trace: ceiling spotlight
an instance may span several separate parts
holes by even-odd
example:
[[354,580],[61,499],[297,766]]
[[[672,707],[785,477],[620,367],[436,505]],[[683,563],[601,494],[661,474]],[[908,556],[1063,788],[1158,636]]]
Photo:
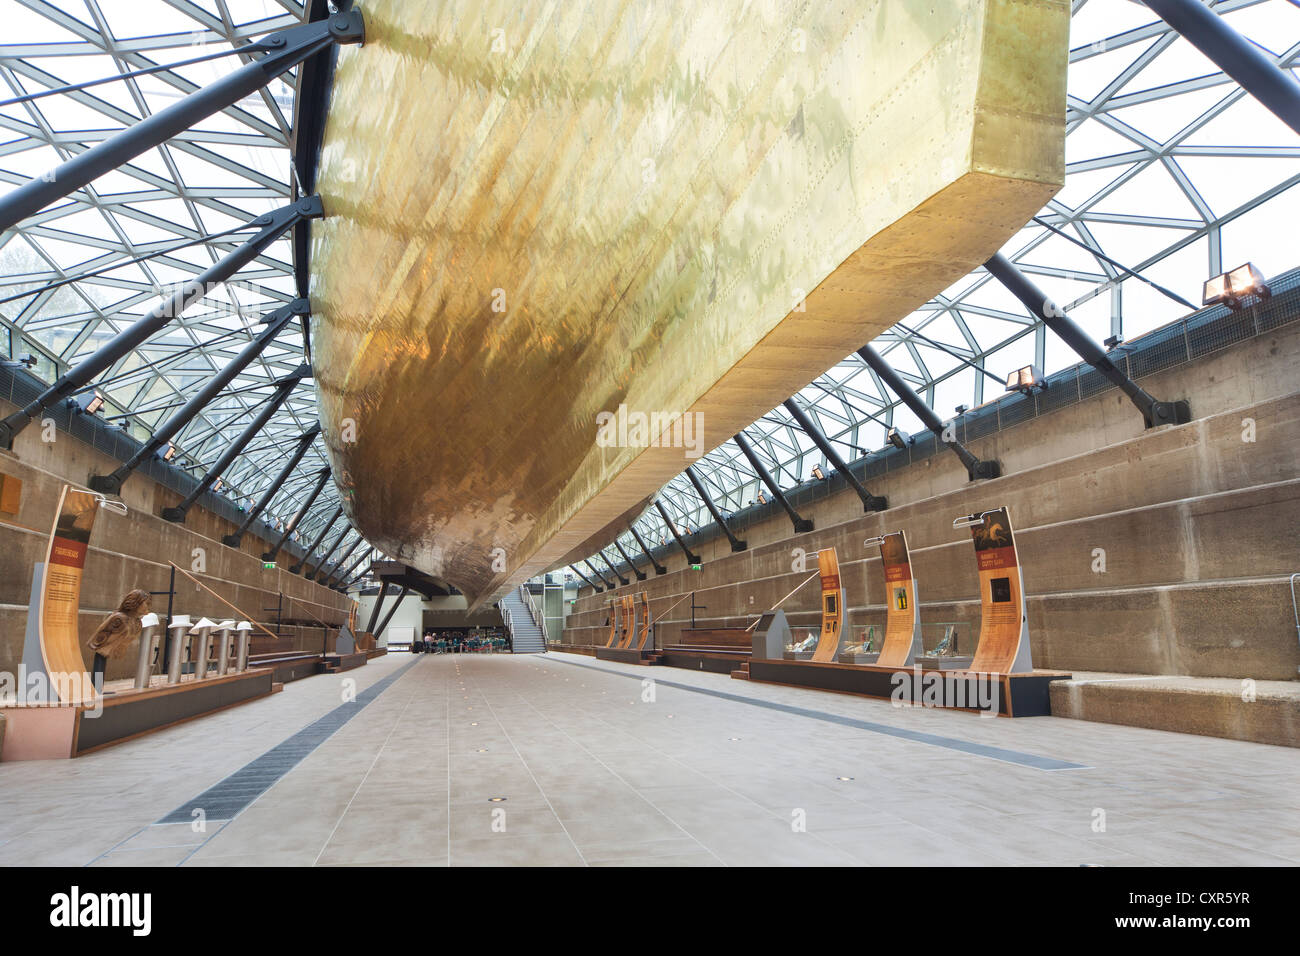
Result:
[[969,409],[968,405],[961,404],[955,407],[955,411],[956,415],[960,416],[965,414]]
[[176,445],[169,443],[164,451],[159,456],[164,462],[171,462],[175,457],[177,453]]
[[812,477],[817,480],[823,480],[827,477],[819,465],[814,465],[812,469]]
[[1230,271],[1211,278],[1203,284],[1203,306],[1223,304],[1233,311],[1242,308],[1242,299],[1248,295],[1257,295],[1262,301],[1271,297],[1271,289],[1258,269],[1249,262]]
[[762,492],[759,492],[756,500],[759,505],[764,505],[767,503],[765,497]]
[[887,432],[886,437],[888,442],[896,448],[902,450],[912,441],[909,435],[896,427],[890,427]]
[[1103,343],[1107,350],[1113,350],[1123,343],[1124,339],[1121,335],[1116,334],[1104,339]]
[[214,494],[220,492],[223,486],[223,481],[219,478],[214,481],[211,490]]
[[1035,389],[1047,389],[1047,384],[1040,369],[1032,364],[1019,369],[1009,374],[1006,381],[1006,391],[1018,391],[1028,395]]

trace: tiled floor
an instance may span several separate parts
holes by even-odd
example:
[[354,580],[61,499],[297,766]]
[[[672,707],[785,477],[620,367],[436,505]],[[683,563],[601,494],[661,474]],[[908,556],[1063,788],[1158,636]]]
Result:
[[[969,714],[893,707],[888,702],[735,681],[724,675],[624,666],[571,655],[386,657],[348,674],[299,681],[272,697],[73,761],[0,764],[0,864],[180,865],[431,865],[1060,864],[1294,864],[1300,861],[1300,755],[1293,749],[1061,719],[983,719]],[[242,811],[216,809],[208,819],[196,797],[304,729],[306,757],[259,779]],[[314,749],[311,724],[350,705],[347,721]],[[960,750],[971,743],[1041,759],[1000,760]],[[389,677],[396,677],[360,709],[343,701]],[[799,715],[748,701],[804,708]]]

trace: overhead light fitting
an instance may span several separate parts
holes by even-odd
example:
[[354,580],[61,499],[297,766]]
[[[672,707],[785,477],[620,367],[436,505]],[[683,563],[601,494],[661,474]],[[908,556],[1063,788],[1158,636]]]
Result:
[[1242,298],[1253,294],[1263,301],[1271,298],[1271,289],[1260,271],[1250,262],[1230,271],[1208,279],[1203,285],[1203,306],[1223,304],[1235,311],[1242,307]]
[[817,480],[825,480],[826,476],[819,465],[814,465],[812,469],[812,477]]
[[170,443],[169,443],[165,450],[159,456],[164,462],[170,462],[175,458],[177,451],[176,446]]
[[1019,369],[1008,375],[1006,382],[1006,391],[1018,391],[1028,395],[1035,389],[1047,389],[1047,384],[1040,369],[1032,364]]
[[93,415],[100,411],[105,405],[105,398],[97,391],[92,390],[72,397],[67,400],[68,407],[79,413]]
[[757,503],[760,505],[764,505],[767,503],[764,495],[760,492],[757,496]]
[[902,450],[906,448],[911,441],[910,436],[896,427],[890,427],[886,434],[887,441],[896,448]]

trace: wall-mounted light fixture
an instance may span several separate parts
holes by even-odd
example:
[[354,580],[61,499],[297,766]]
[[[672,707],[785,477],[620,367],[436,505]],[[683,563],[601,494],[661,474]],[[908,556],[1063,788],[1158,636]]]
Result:
[[889,443],[896,448],[901,450],[905,449],[912,440],[909,435],[896,427],[890,427],[887,432],[886,438]]
[[1234,269],[1208,279],[1203,285],[1203,306],[1222,304],[1235,311],[1243,307],[1242,299],[1249,295],[1253,295],[1264,301],[1271,297],[1271,289],[1258,269],[1252,263],[1247,263]]
[[1040,369],[1033,365],[1028,365],[1009,374],[1006,381],[1006,391],[1017,391],[1028,394],[1037,389],[1047,389],[1047,383]]
[[68,407],[78,413],[93,415],[100,411],[105,406],[105,398],[97,391],[92,391],[79,394],[66,400]]

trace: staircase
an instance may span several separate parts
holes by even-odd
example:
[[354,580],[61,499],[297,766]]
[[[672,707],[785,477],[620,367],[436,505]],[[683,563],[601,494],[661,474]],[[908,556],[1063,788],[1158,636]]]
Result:
[[543,630],[534,619],[530,603],[523,595],[520,589],[513,589],[501,598],[500,604],[505,622],[511,633],[511,641],[513,653],[544,653],[547,649]]

